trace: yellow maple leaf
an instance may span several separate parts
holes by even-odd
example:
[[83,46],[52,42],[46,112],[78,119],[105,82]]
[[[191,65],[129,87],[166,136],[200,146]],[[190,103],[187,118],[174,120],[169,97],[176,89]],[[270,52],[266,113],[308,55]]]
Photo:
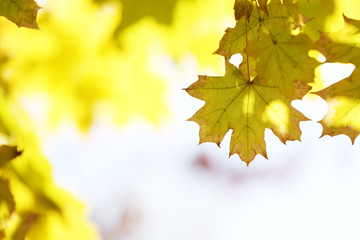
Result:
[[358,91],[360,87],[360,73],[359,69],[360,65],[360,21],[351,19],[344,16],[345,25],[343,29],[335,33],[322,33],[318,43],[318,50],[327,58],[327,62],[351,63],[355,65],[355,70],[349,77],[321,91],[316,93],[327,101],[329,106],[329,110],[327,114],[321,122],[323,126],[323,135],[328,135],[332,136],[342,134],[349,136],[353,142],[358,134],[360,133],[360,123],[359,119],[360,113],[360,92]]
[[307,83],[313,82],[314,76],[314,70],[319,63],[308,56],[308,51],[313,48],[313,42],[304,34],[300,34],[295,36],[290,34],[290,32],[284,32],[281,34],[268,34],[260,32],[258,41],[249,42],[249,46],[247,47],[246,51],[250,56],[258,58],[259,60],[256,66],[256,71],[261,82],[275,84],[284,95],[292,100],[297,99],[301,99],[310,89]]
[[264,136],[264,132],[266,128],[271,129],[280,139],[284,143],[288,140],[299,140],[301,133],[299,126],[299,122],[307,119],[303,115],[291,106],[291,101],[286,96],[282,94],[278,87],[269,85],[263,84],[256,78],[252,81],[247,80],[243,75],[240,70],[231,64],[227,64],[225,76],[219,77],[199,76],[199,80],[186,89],[190,95],[205,101],[205,105],[192,117],[189,120],[197,122],[200,126],[200,143],[207,142],[215,142],[218,146],[227,132],[231,129],[233,130],[230,146],[230,155],[238,154],[242,160],[249,164],[258,153],[267,158]]
[[271,32],[275,34],[283,31],[290,27],[286,21],[289,17],[286,7],[278,0],[274,0],[276,1],[271,1],[269,5],[267,6],[268,14],[263,11],[252,11],[252,13],[249,17],[249,21],[237,21],[235,28],[227,28],[223,37],[220,42],[220,45],[216,53],[225,57],[225,59],[229,59],[232,55],[238,53],[242,53],[246,47],[247,41],[255,41],[259,39],[258,31]]

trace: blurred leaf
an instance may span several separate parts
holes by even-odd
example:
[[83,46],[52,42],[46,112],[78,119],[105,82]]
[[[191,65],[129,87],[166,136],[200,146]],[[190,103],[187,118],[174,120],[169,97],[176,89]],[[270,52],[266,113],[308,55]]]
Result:
[[12,213],[14,212],[15,208],[15,202],[12,194],[9,187],[9,183],[8,179],[6,179],[0,178],[0,223],[1,225],[1,220],[9,218]]
[[137,22],[142,18],[147,16],[152,17],[158,21],[158,22],[163,23],[170,24],[171,22],[174,8],[178,0],[139,0],[135,1],[131,0],[95,0],[95,2],[103,3],[116,1],[121,3],[122,7],[122,19],[119,28],[123,29]]
[[5,165],[5,163],[21,155],[22,153],[22,151],[18,151],[17,148],[18,150],[17,146],[0,145],[0,168]]
[[25,27],[38,29],[38,26],[36,21],[37,13],[40,8],[34,0],[1,0],[0,5],[0,16],[3,16],[14,22],[18,27]]
[[[23,97],[29,98],[42,94],[44,101],[49,112],[47,121],[54,125],[64,119],[70,118],[75,120],[81,129],[86,130],[92,124],[94,115],[109,115],[119,122],[124,123],[131,117],[136,116],[144,117],[156,123],[166,111],[163,99],[166,84],[160,77],[153,74],[150,65],[150,58],[152,41],[142,42],[143,49],[130,43],[123,43],[124,49],[119,49],[116,45],[112,35],[119,17],[116,4],[104,11],[90,0],[81,0],[75,1],[65,0],[61,1],[49,0],[47,9],[56,9],[55,13],[45,9],[40,22],[42,31],[22,31],[7,25],[2,28],[3,34],[2,40],[5,52],[17,58],[10,58],[4,71],[11,72],[8,81],[11,85],[10,93],[18,98]],[[134,33],[131,39],[144,39]]]
[[38,215],[34,213],[27,213],[21,215],[21,220],[18,225],[11,239],[14,240],[25,240],[26,237],[29,231],[32,226],[36,221],[38,217]]
[[[39,240],[46,239],[57,240],[70,239],[83,240],[95,239],[96,234],[94,229],[85,218],[83,214],[83,206],[76,201],[70,194],[56,187],[52,179],[51,167],[41,152],[40,146],[37,137],[33,131],[34,126],[19,105],[14,103],[12,99],[0,97],[0,118],[6,128],[11,132],[13,140],[21,148],[25,149],[19,161],[13,161],[10,166],[2,169],[2,175],[11,181],[10,189],[16,204],[16,211],[17,215],[13,214],[5,229],[6,237],[10,236],[9,240],[13,239],[14,234],[21,239],[27,231],[27,239],[32,240]],[[32,217],[26,217],[22,218],[22,213],[36,213],[38,221],[33,221]]]
[[174,11],[173,23],[169,29],[165,33],[165,37],[164,44],[166,45],[166,49],[176,61],[180,61],[185,58],[194,57],[200,71],[206,71],[210,69],[220,74],[224,72],[222,57],[214,54],[209,55],[209,51],[212,52],[219,47],[219,40],[223,34],[224,29],[232,22],[233,12],[234,0],[194,0],[190,1],[182,0],[184,1],[179,1]]

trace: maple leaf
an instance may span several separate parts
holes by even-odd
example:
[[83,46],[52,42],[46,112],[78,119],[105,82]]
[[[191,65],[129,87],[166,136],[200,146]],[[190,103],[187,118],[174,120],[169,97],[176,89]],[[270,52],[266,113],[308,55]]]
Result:
[[243,51],[247,45],[247,40],[252,41],[259,40],[259,36],[258,32],[261,31],[274,34],[281,33],[291,26],[286,21],[289,17],[287,9],[279,0],[273,0],[267,6],[268,14],[263,11],[253,11],[247,23],[244,21],[237,21],[235,28],[227,28],[223,37],[220,42],[220,47],[214,52],[225,57],[227,61],[234,54],[239,53],[243,53]]
[[334,135],[344,134],[350,137],[353,144],[355,139],[360,133],[360,94],[359,90],[360,86],[360,81],[354,82],[347,78],[321,91],[315,93],[327,101],[329,109],[327,114],[321,122],[323,126],[323,136],[325,135],[336,136]]
[[264,140],[264,132],[266,128],[271,129],[280,139],[284,143],[288,140],[299,140],[301,133],[299,126],[299,122],[307,119],[303,115],[291,106],[291,100],[282,94],[278,87],[269,85],[263,84],[256,78],[252,81],[246,80],[240,70],[231,64],[226,64],[226,75],[221,77],[200,76],[198,81],[189,86],[186,90],[190,95],[205,101],[205,105],[199,110],[189,120],[197,122],[200,126],[200,143],[207,142],[215,142],[218,146],[227,132],[231,129],[233,130],[230,146],[230,155],[238,154],[242,160],[249,164],[258,153],[267,158],[265,141]]
[[238,20],[240,20],[244,15],[246,18],[248,22],[250,17],[253,9],[253,5],[252,0],[235,0],[234,9],[235,19]]
[[321,37],[318,41],[318,50],[327,58],[327,62],[351,63],[355,65],[355,69],[349,77],[338,82],[321,91],[315,93],[326,100],[329,106],[329,111],[321,122],[323,126],[323,135],[336,136],[334,135],[344,134],[348,135],[353,142],[358,134],[360,133],[360,94],[359,90],[360,86],[360,21],[351,19],[344,16],[345,25],[343,29],[335,33],[322,33]]
[[37,13],[40,8],[34,0],[1,0],[0,3],[0,16],[4,16],[5,17],[16,24],[19,27],[25,27],[38,29],[38,26],[36,21],[37,15]]
[[308,51],[315,47],[311,39],[304,34],[292,35],[291,35],[290,31],[275,35],[259,32],[259,41],[249,41],[246,51],[250,56],[255,57],[259,59],[256,67],[256,71],[262,83],[270,83],[276,85],[285,96],[291,99],[301,99],[310,89],[307,83],[313,82],[314,76],[314,70],[319,64],[315,59],[308,57]]

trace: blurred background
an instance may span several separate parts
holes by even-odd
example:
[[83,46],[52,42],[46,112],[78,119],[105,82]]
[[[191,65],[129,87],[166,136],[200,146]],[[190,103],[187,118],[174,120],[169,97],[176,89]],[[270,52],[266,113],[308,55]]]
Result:
[[[292,103],[311,120],[301,123],[302,142],[287,142],[285,146],[269,129],[265,133],[269,160],[258,155],[249,167],[236,156],[228,157],[230,137],[229,131],[219,149],[214,143],[199,144],[197,123],[186,121],[205,103],[189,96],[183,89],[198,79],[197,75],[224,75],[223,57],[211,53],[215,51],[226,28],[234,26],[233,0],[88,0],[37,0],[41,8],[38,15],[39,30],[20,28],[5,19],[0,18],[0,36],[2,104],[7,106],[1,113],[9,132],[16,131],[18,135],[6,134],[2,142],[20,142],[20,146],[34,147],[39,150],[27,154],[26,166],[15,166],[32,181],[36,174],[43,176],[36,184],[46,179],[67,192],[51,192],[42,187],[48,208],[61,207],[63,219],[75,201],[63,196],[69,193],[83,204],[76,212],[84,213],[93,224],[85,223],[88,235],[79,230],[77,235],[56,232],[45,220],[28,233],[36,239],[76,239],[133,240],[152,239],[156,240],[181,239],[198,240],[241,239],[360,239],[360,194],[358,190],[360,182],[360,144],[357,138],[353,146],[348,136],[320,137],[323,129],[318,122],[326,115],[327,105],[320,97],[309,95]],[[359,4],[356,0],[340,1],[311,0],[312,9],[306,1],[300,1],[299,5],[303,13],[310,17],[315,13],[319,16],[305,31],[316,40],[319,31],[334,31],[342,27],[342,14],[359,19]],[[316,87],[323,88],[351,74],[354,68],[351,64],[325,64],[317,69]],[[38,189],[24,180],[13,188]],[[28,192],[19,190],[16,194],[24,203]],[[35,208],[36,196],[22,208]],[[235,56],[230,60],[237,66],[241,61],[241,56]],[[40,155],[50,163],[33,161]],[[49,228],[49,233],[40,233],[40,226]],[[68,220],[78,229],[79,223]],[[5,119],[11,112],[13,119]]]

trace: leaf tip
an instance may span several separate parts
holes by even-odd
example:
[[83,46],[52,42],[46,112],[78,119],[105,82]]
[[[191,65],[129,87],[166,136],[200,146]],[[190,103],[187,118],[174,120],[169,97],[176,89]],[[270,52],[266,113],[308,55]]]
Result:
[[18,148],[17,146],[1,145],[0,148],[0,167],[4,166],[6,163],[22,155],[23,150],[18,150]]

